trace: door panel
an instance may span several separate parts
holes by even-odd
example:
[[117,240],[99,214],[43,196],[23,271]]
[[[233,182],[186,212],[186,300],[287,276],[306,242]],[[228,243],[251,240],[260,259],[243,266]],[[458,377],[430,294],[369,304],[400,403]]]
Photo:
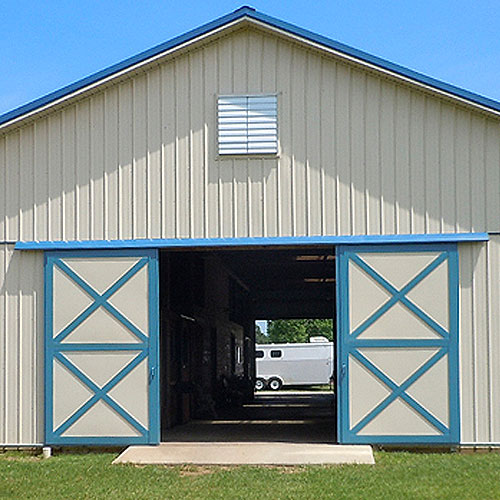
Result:
[[158,327],[158,274],[156,250],[125,250],[121,251],[105,251],[47,252],[45,260],[45,313],[46,317],[45,350],[46,403],[45,418],[46,440],[47,444],[145,444],[159,442]]
[[337,250],[339,318],[339,376],[338,389],[340,397],[339,419],[340,441],[344,443],[457,443],[459,438],[458,398],[458,269],[456,245],[341,246]]

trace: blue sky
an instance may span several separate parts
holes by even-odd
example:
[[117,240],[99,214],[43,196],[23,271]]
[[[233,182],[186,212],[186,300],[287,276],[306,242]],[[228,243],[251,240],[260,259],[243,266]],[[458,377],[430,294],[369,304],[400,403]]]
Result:
[[267,321],[265,320],[260,320],[256,321],[257,324],[260,328],[263,333],[267,333]]
[[[243,5],[243,1],[222,0],[215,2],[192,0],[182,2],[166,0],[80,0],[73,2],[66,0],[2,0],[0,4],[0,59],[2,71],[0,79],[0,114],[12,109],[225,14]],[[247,3],[258,10],[433,77],[500,101],[500,1],[400,0],[256,0]]]

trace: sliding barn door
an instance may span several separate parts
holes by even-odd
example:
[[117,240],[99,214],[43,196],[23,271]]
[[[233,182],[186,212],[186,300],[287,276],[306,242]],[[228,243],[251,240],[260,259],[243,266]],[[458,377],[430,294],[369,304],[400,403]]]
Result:
[[458,309],[458,273],[456,245],[369,245],[352,247],[348,246],[338,248],[338,271],[339,335],[340,353],[338,365],[339,417],[340,440],[344,443],[457,443],[459,438],[458,399]]
[[100,444],[104,445],[154,443],[159,442],[158,327],[158,276],[157,251],[139,250],[109,251],[47,252],[45,262],[45,312],[46,316],[45,349],[45,417],[46,443],[51,444]]

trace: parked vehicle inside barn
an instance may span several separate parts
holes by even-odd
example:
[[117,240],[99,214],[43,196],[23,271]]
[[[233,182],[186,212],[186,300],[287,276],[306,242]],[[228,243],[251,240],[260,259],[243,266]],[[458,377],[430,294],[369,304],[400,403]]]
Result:
[[333,343],[324,337],[312,337],[309,343],[294,343],[256,344],[256,378],[255,387],[256,391],[267,389],[275,391],[280,389],[284,386],[308,386],[329,384],[333,377],[334,359],[334,352]]

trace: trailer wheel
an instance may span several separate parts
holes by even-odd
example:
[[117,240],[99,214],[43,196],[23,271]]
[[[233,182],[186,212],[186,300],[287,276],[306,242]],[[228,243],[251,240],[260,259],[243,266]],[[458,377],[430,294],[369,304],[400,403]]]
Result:
[[280,379],[276,378],[271,378],[268,382],[268,386],[270,389],[274,391],[278,391],[282,386],[282,382]]
[[258,391],[264,390],[266,388],[266,384],[265,380],[261,378],[257,378],[255,382],[255,390]]

